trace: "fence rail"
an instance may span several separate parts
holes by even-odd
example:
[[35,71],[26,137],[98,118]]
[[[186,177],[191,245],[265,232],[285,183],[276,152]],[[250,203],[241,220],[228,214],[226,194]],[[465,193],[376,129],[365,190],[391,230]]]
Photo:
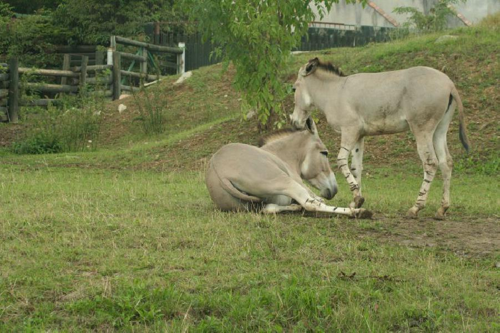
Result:
[[162,52],[172,53],[177,54],[182,54],[183,52],[182,48],[176,47],[171,47],[158,45],[147,43],[137,41],[122,37],[118,36],[114,36],[115,38],[116,43],[120,43],[124,45],[127,45],[140,47],[145,48],[151,51]]
[[18,70],[20,74],[24,74],[39,75],[46,76],[67,77],[79,77],[79,74],[72,71],[60,70],[37,69],[33,69],[21,67]]
[[[118,99],[123,91],[138,91],[146,84],[162,78],[153,54],[151,52],[174,55],[177,61],[168,63],[169,67],[175,67],[178,73],[183,73],[185,68],[185,51],[183,47],[169,47],[141,42],[118,36],[112,36],[107,54],[107,64],[103,63],[105,52],[101,51],[95,46],[88,45],[69,47],[57,47],[56,51],[64,51],[62,69],[39,69],[20,67],[17,58],[11,58],[8,64],[0,63],[0,121],[18,122],[20,107],[53,105],[58,103],[57,94],[77,94],[83,91],[107,98]],[[41,93],[46,98],[30,99],[22,98],[21,90],[29,92]],[[50,82],[30,82],[32,76],[49,78]],[[130,48],[140,48],[136,53],[130,53]],[[22,85],[20,83],[20,77],[24,77]],[[135,64],[140,68],[134,71]],[[128,64],[128,68],[121,67]],[[121,50],[117,48],[121,45]]]

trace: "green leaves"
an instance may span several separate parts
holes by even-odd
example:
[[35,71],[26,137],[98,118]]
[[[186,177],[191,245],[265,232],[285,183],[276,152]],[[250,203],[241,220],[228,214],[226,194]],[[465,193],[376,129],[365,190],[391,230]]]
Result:
[[[189,14],[191,20],[196,21],[205,38],[220,46],[220,51],[225,61],[234,65],[237,71],[235,78],[235,87],[240,90],[248,108],[256,110],[261,124],[269,128],[271,118],[277,126],[285,122],[284,100],[287,95],[286,85],[282,79],[282,75],[289,65],[291,51],[299,44],[302,36],[307,33],[308,23],[314,20],[314,14],[310,6],[321,7],[320,13],[327,11],[339,0],[320,1],[315,0],[308,3],[302,0],[279,0],[275,1],[245,0],[224,1],[216,0],[184,0],[184,7],[190,9]],[[355,2],[350,0],[346,2]]]
[[130,0],[126,1],[114,0],[107,1],[93,0],[80,1],[76,0],[66,0],[64,3],[60,4],[53,14],[55,22],[61,26],[65,26],[72,27],[72,38],[74,43],[99,44],[108,44],[110,35],[119,35],[129,37],[136,36],[143,33],[143,27],[146,22],[157,21],[169,21],[174,20],[172,11],[173,1],[155,0],[142,1],[136,0]]
[[429,13],[425,14],[414,7],[395,7],[394,12],[398,14],[409,14],[408,22],[404,23],[408,27],[415,27],[420,32],[433,32],[440,31],[446,28],[448,17],[454,14],[454,10],[450,6],[461,2],[464,3],[468,0],[440,0],[430,9]]

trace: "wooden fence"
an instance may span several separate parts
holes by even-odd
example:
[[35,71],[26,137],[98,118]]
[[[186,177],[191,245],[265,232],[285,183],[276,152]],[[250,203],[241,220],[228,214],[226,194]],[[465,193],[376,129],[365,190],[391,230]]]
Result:
[[18,62],[17,57],[9,60],[9,64],[1,64],[0,67],[0,114],[5,114],[8,121],[17,122],[19,115],[19,87]]
[[[309,25],[308,34],[302,38],[301,44],[297,47],[295,51],[307,51],[320,50],[328,48],[343,47],[352,47],[365,45],[372,42],[384,42],[389,40],[389,36],[393,28],[348,25],[343,24],[316,22],[311,22]],[[197,32],[193,33],[188,31],[194,31],[193,27],[188,28],[189,23],[185,22],[151,22],[144,25],[146,35],[156,44],[168,46],[178,45],[179,42],[184,42],[186,49],[186,70],[188,71],[216,63],[221,61],[220,57],[215,56],[215,46],[208,41],[204,41],[201,33]]]
[[[141,42],[118,36],[112,36],[107,55],[107,64],[113,66],[113,95],[114,99],[119,98],[122,90],[127,92],[139,90],[140,86],[152,81],[158,80],[162,74],[162,70],[158,64],[158,59],[154,57],[157,54],[172,54],[176,56],[176,62],[166,62],[163,66],[174,68],[177,74],[185,73],[185,50],[183,44],[179,44],[179,47],[170,47]],[[119,45],[138,50],[134,53],[119,51]],[[137,64],[139,65],[139,72],[133,71]],[[125,70],[123,66],[127,67],[125,61],[128,61],[128,68]]]
[[[107,98],[118,99],[123,91],[127,92],[140,90],[141,86],[156,80],[160,79],[160,70],[155,62],[154,53],[168,53],[176,55],[177,62],[168,64],[176,69],[177,73],[184,73],[185,52],[183,47],[167,47],[140,42],[117,36],[112,36],[110,46],[107,52],[107,63],[103,65],[104,51],[95,51],[90,62],[90,52],[64,54],[62,69],[34,69],[19,67],[18,58],[11,58],[8,64],[0,64],[0,121],[15,122],[19,120],[20,107],[27,106],[46,106],[59,103],[57,98],[59,94],[77,94],[84,91],[89,94],[96,94]],[[117,48],[118,44],[128,47],[135,47],[139,49],[135,54],[126,52]],[[31,77],[51,77],[51,83],[41,82],[30,82]],[[24,91],[36,92],[44,98],[25,98]],[[139,71],[134,71],[135,64],[139,64]],[[122,66],[128,61],[128,67],[126,71]],[[21,76],[26,76],[21,80]]]

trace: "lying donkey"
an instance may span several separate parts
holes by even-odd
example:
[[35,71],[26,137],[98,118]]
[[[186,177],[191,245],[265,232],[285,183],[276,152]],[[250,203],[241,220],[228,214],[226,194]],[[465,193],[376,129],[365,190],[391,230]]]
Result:
[[[310,117],[306,123],[307,130],[298,131],[292,130],[279,131],[264,138],[260,148],[244,144],[229,144],[222,147],[211,159],[206,175],[206,184],[212,199],[220,210],[227,211],[238,211],[259,210],[265,213],[277,213],[285,211],[298,211],[304,209],[308,211],[333,213],[364,218],[369,218],[372,214],[366,209],[342,208],[325,205],[322,199],[315,195],[302,181],[301,177],[321,191],[321,196],[327,199],[333,198],[337,192],[337,185],[335,177],[329,166],[328,151],[320,139],[314,122]],[[292,200],[298,203],[293,205]]]

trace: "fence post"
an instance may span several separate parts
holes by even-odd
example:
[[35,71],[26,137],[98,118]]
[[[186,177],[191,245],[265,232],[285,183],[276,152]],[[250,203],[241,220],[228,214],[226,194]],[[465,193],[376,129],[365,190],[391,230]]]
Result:
[[121,66],[121,58],[120,53],[116,51],[112,53],[112,62],[113,68],[112,72],[113,84],[113,100],[115,100],[119,99],[121,92],[121,72],[120,74]]
[[84,91],[86,83],[87,75],[87,68],[89,56],[82,56],[82,60],[81,65],[80,75],[79,79],[80,79],[79,85],[80,93],[81,93]]
[[182,54],[178,54],[177,57],[177,66],[178,64],[177,74],[184,74],[185,72],[185,43],[178,43],[178,47],[183,49],[181,50],[183,50]]
[[142,85],[146,82],[147,78],[147,73],[148,69],[147,68],[148,52],[147,48],[143,47],[145,48],[141,48],[142,54],[142,56],[146,58],[146,60],[145,62],[141,62],[140,64],[141,80],[140,85]]
[[111,36],[110,39],[110,46],[107,51],[107,65],[113,65],[114,61],[113,60],[113,56],[116,50],[116,36]]
[[108,48],[107,53],[107,60],[106,64],[108,65],[112,65],[113,63],[113,52],[112,48]]
[[8,116],[10,122],[17,123],[19,119],[19,83],[18,62],[18,58],[11,58],[9,62],[9,76],[10,80],[8,102]]
[[115,37],[114,35],[110,37],[110,47],[114,52],[116,49],[116,35]]
[[[64,54],[62,69],[67,71],[70,69],[71,55],[69,54]],[[63,85],[67,84],[67,78],[65,77],[61,77],[60,84]]]
[[160,22],[155,22],[154,24],[153,41],[154,44],[160,44],[160,30],[161,32],[160,26]]

